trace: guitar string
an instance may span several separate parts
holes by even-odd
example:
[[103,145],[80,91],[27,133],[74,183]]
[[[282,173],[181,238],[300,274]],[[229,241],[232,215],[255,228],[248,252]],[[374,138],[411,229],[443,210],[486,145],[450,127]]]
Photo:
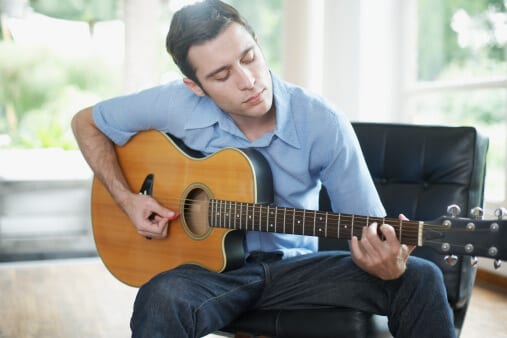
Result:
[[[402,220],[400,225],[400,220],[393,218],[386,218],[344,214],[314,210],[305,210],[296,208],[278,207],[281,210],[289,211],[296,216],[300,216],[306,213],[311,214],[315,214],[316,217],[320,216],[327,217],[327,224],[335,222],[346,223],[353,221],[354,225],[358,224],[353,230],[360,229],[364,226],[369,226],[374,222],[388,224],[392,226],[397,231],[401,225],[403,235],[406,236],[410,235],[415,236],[419,234],[419,221],[407,220]],[[470,232],[470,230],[463,228],[459,228],[447,227],[443,225],[433,224],[423,222],[425,230],[434,230],[440,232]],[[252,209],[251,213],[257,213],[268,207],[267,205],[249,202],[225,201],[226,203],[247,205]],[[187,203],[197,202],[197,204],[208,204],[208,200],[200,200],[188,198],[187,199],[175,198],[170,199],[184,203],[183,212],[191,211],[192,206]],[[474,230],[474,232],[490,232],[489,228],[483,228]],[[239,215],[243,217],[250,215],[244,212]],[[309,225],[305,224],[304,227],[313,227],[313,224]],[[262,222],[257,225],[252,225],[258,227],[262,226]],[[304,225],[297,225],[298,228]],[[205,207],[209,209],[209,204]],[[187,214],[186,218],[191,217]]]

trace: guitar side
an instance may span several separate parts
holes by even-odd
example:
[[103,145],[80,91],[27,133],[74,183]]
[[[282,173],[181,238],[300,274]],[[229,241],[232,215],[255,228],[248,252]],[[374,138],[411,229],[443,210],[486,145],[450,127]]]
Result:
[[237,267],[243,263],[243,232],[229,229],[210,228],[203,233],[195,233],[188,227],[188,201],[192,199],[192,194],[196,189],[205,192],[209,198],[233,200],[258,203],[270,202],[273,195],[270,169],[263,156],[252,150],[241,150],[228,148],[206,157],[201,158],[193,157],[184,151],[166,134],[156,131],[146,131],[135,135],[124,147],[116,147],[116,151],[121,168],[132,191],[139,191],[147,175],[152,174],[154,178],[152,195],[161,204],[180,213],[180,217],[170,223],[167,238],[160,240],[149,240],[138,234],[135,228],[98,179],[94,178],[92,189],[92,220],[94,236],[98,252],[105,265],[116,278],[131,286],[140,286],[157,274],[185,263],[193,263],[218,272]]

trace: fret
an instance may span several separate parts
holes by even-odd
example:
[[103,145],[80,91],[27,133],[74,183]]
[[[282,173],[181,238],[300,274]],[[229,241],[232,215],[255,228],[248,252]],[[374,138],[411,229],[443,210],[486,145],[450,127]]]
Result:
[[218,214],[218,202],[219,201],[215,200],[214,207],[214,225],[217,226],[218,224],[218,218],[217,220]]
[[[253,224],[257,224],[258,226],[258,231],[262,231],[261,216],[261,208],[263,208],[259,205],[257,205],[258,213],[257,219],[259,219]],[[254,205],[254,207],[254,220],[255,218],[255,213],[256,209]]]
[[237,202],[234,202],[234,229],[238,228],[237,227],[237,226],[236,222],[238,217],[237,210]]
[[215,211],[215,226],[217,226],[217,228],[220,224],[220,219],[219,221],[220,214],[219,203],[220,205],[220,200],[216,200]]
[[[340,238],[347,238],[351,237],[349,235],[349,224],[345,222],[345,224],[343,224],[344,235],[343,237],[340,233]],[[344,218],[348,216],[346,215],[344,215]]]
[[219,226],[222,227],[224,226],[224,213],[225,215],[224,209],[224,205],[225,201],[221,200],[220,201],[220,213]]
[[[301,218],[301,210],[294,209],[294,225],[293,234],[298,234],[298,235],[303,233],[302,227],[302,223],[304,223]],[[304,214],[304,211],[303,212]]]
[[240,202],[240,214],[239,212],[240,218],[239,216],[240,222],[239,229],[242,229],[243,212],[243,202]]
[[222,227],[224,227],[225,229],[227,222],[227,201],[222,201],[221,205],[222,217]]
[[278,232],[278,225],[277,220],[278,212],[278,208],[279,207],[275,206],[275,210],[274,214],[275,216],[274,220],[275,228],[275,232]]
[[324,231],[325,236],[327,237],[327,217],[329,214],[329,212],[326,212],[326,221],[324,227],[325,230]]
[[259,207],[259,211],[258,220],[259,226],[258,224],[259,231],[262,231],[262,205],[257,206]]
[[350,237],[351,239],[354,235],[354,215],[352,215],[351,220],[351,233]]
[[286,233],[286,213],[287,209],[285,208],[283,208],[284,212],[283,219],[283,233]]
[[217,209],[216,218],[216,226],[219,227],[221,226],[221,219],[220,221],[221,213],[221,200],[217,200],[217,204],[216,209]]
[[269,209],[269,215],[268,220],[269,218],[270,228],[271,228],[273,232],[278,232],[277,228],[276,219],[276,206],[275,209]]
[[[320,211],[315,211],[314,214],[314,235],[320,236],[323,237],[327,237],[327,213],[324,213]],[[323,215],[325,215],[325,219],[324,217]]]
[[402,241],[402,233],[403,221],[401,220],[399,220],[399,233],[398,237],[399,235],[398,239],[401,243]]
[[214,225],[212,220],[213,218],[213,199],[211,199],[209,204],[208,207],[208,222],[212,228]]
[[250,211],[248,215],[249,228],[251,231],[255,231],[255,204],[248,203]]
[[296,222],[296,209],[292,209],[292,233],[294,234]]
[[272,225],[269,221],[269,204],[268,206],[268,210],[266,212],[266,227],[268,230],[273,228],[273,223]]
[[245,218],[245,230],[249,230],[248,229],[249,212],[248,211],[249,203],[245,203],[246,207]]
[[270,215],[269,218],[271,226],[271,227],[273,230],[273,232],[278,232],[278,230],[276,220],[276,206],[275,209],[271,209],[269,215]]
[[[262,219],[263,219],[262,215],[262,211],[264,207],[261,205],[259,205],[259,212],[258,219],[259,227],[260,231],[263,231],[262,228]],[[264,231],[268,231],[267,226],[266,224],[266,229]]]
[[303,234],[306,235],[315,236],[316,234],[315,230],[316,216],[317,211],[311,210],[305,210],[303,214]]
[[[258,205],[257,207],[258,211],[259,211],[257,216],[257,220],[259,231],[263,231],[262,228],[262,216],[261,218],[262,212],[262,206]],[[254,212],[255,214],[255,210],[254,208]],[[254,216],[255,218],[255,215]]]
[[225,223],[230,230],[231,226],[231,202],[229,202],[225,201],[225,213],[224,217],[225,219]]
[[317,214],[316,216],[317,212],[315,210],[313,213],[314,217],[313,218],[313,234],[315,237],[316,233],[316,218]]
[[342,238],[340,236],[341,218],[341,213],[339,213],[338,216],[338,222],[337,226],[338,224],[337,233],[337,237],[338,239]]
[[302,226],[302,232],[301,230],[302,235],[305,235],[306,218],[306,210],[303,210],[302,223],[303,223]]
[[419,223],[418,221],[418,228],[417,243],[415,243],[416,245],[421,246],[423,245],[423,230],[424,224],[421,220]]
[[[265,206],[261,205],[260,204],[259,217],[259,228],[262,228],[262,222],[264,218],[262,212],[265,211]],[[265,230],[264,231],[268,232],[269,230],[268,224],[266,222],[265,226]]]
[[226,227],[226,212],[227,206],[226,208],[227,202],[228,201],[221,201],[221,214],[220,227]]
[[221,208],[222,202],[223,201],[219,200],[217,202],[218,206],[217,204],[217,223],[216,223],[219,228],[221,225]]
[[228,220],[228,227],[230,230],[231,226],[231,215],[232,205],[232,201],[229,201],[229,206],[227,214]]
[[[257,205],[253,204],[252,203],[252,208],[251,229],[254,230],[255,230],[255,206]],[[260,232],[260,229],[259,230]]]

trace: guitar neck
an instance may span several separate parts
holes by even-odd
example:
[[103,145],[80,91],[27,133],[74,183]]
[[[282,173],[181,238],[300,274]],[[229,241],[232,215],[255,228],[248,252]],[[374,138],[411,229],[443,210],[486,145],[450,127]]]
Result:
[[[340,239],[351,239],[354,235],[361,239],[362,228],[375,222],[380,225],[386,223],[393,226],[400,242],[404,244],[421,246],[423,241],[422,237],[424,224],[418,221],[411,221],[364,216],[302,209],[281,207],[270,205],[222,200],[211,199],[209,205],[208,216],[209,225],[213,227],[252,231],[304,235]],[[378,235],[382,238],[380,230]]]

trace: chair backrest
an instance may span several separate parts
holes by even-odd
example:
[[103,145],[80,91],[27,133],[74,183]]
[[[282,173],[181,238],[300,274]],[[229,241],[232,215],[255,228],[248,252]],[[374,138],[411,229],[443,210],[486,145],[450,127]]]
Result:
[[[360,143],[364,156],[388,216],[395,219],[401,212],[410,219],[431,221],[446,213],[447,205],[458,204],[462,211],[461,216],[468,216],[471,208],[483,205],[484,185],[488,139],[482,136],[472,127],[450,127],[371,123],[352,123]],[[442,269],[451,305],[465,301],[472,287],[475,276],[475,271],[467,258],[461,259],[454,267],[445,263],[442,256],[427,248],[418,248],[414,254],[431,260]],[[330,208],[324,193],[321,208]],[[329,248],[329,243],[322,242],[321,248]]]

